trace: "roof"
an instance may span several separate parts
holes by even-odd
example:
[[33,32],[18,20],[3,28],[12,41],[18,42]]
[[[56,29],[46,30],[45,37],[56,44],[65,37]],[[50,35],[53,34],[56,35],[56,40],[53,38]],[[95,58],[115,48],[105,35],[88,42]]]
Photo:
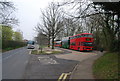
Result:
[[83,34],[93,34],[91,33],[80,33]]
[[92,33],[83,33],[75,35],[71,36],[68,37],[70,37],[77,36],[83,34],[88,34],[92,35]]

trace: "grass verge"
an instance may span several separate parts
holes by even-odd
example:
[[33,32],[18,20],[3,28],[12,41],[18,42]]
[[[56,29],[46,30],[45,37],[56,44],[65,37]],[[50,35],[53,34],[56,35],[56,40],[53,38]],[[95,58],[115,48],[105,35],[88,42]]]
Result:
[[102,57],[98,58],[94,63],[93,68],[93,73],[95,78],[98,79],[118,79],[118,53],[105,53]]
[[[8,51],[13,50],[18,48],[22,48],[18,46],[13,48],[11,47],[7,47],[9,48],[2,49],[2,53]],[[23,45],[22,47],[24,47]]]
[[59,54],[63,52],[61,51],[41,51],[43,52],[36,50],[32,50],[31,54],[39,55],[42,54]]
[[35,55],[40,54],[45,54],[45,52],[43,50],[42,52],[37,50],[33,50],[32,49],[31,54],[37,54]]

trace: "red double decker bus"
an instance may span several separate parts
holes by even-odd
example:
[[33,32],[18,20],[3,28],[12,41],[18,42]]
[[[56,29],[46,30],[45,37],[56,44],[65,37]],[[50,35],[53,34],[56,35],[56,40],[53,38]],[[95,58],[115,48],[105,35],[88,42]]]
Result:
[[61,47],[61,41],[55,41],[54,44],[55,47]]
[[80,33],[82,34],[73,35],[75,36],[70,36],[70,49],[72,49],[82,51],[86,51],[84,50],[88,51],[92,51],[93,47],[93,35],[90,33]]

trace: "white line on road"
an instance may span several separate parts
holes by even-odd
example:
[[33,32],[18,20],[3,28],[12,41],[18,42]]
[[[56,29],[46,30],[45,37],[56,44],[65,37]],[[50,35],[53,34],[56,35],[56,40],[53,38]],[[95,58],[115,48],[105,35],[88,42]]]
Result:
[[59,64],[57,61],[49,57],[38,57],[38,60],[43,64]]
[[30,49],[29,54],[31,54],[31,50]]
[[26,60],[24,64],[27,64],[29,62],[27,61]]

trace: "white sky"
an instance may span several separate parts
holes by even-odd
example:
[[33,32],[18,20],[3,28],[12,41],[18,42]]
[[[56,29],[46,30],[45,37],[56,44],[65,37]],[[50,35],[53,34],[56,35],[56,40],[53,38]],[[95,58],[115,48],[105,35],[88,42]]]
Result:
[[18,18],[19,22],[20,22],[18,27],[17,25],[14,29],[15,30],[20,29],[23,33],[24,40],[25,39],[31,40],[38,34],[33,30],[35,26],[36,26],[40,19],[40,13],[41,15],[40,9],[43,9],[49,5],[47,4],[51,2],[54,0],[10,0],[8,1],[12,1],[17,9],[15,13],[16,18]]

